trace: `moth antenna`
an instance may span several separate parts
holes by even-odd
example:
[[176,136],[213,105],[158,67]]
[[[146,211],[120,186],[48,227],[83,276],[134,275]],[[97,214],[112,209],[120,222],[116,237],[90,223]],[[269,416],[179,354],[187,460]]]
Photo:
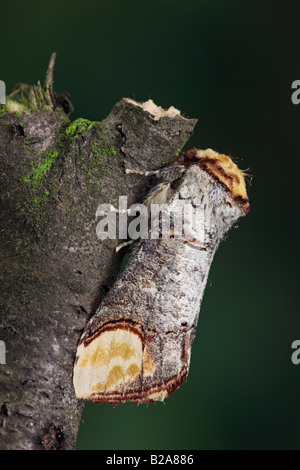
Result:
[[115,250],[117,252],[119,251],[126,246],[133,244],[136,240],[130,240],[125,242],[124,242],[117,246]]
[[155,170],[149,171],[133,169],[126,169],[125,172],[127,174],[136,174],[144,176],[150,176],[158,174],[161,170]]

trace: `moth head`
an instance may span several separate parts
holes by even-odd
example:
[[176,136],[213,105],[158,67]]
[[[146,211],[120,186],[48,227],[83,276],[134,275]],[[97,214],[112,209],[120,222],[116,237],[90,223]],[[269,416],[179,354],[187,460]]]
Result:
[[217,152],[211,149],[202,150],[193,148],[179,156],[174,164],[178,165],[183,165],[188,168],[195,164],[208,173],[226,189],[230,193],[232,197],[239,205],[244,213],[247,214],[250,210],[250,206],[247,194],[245,180],[245,172],[239,169],[229,156],[217,153]]

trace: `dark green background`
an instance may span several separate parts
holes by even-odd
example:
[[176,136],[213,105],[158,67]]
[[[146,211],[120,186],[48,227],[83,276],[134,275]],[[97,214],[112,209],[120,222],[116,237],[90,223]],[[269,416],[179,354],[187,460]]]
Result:
[[1,3],[1,59],[0,78],[6,82],[8,94],[17,82],[34,83],[43,78],[51,52],[56,50],[55,91],[69,91],[75,107],[74,117],[102,120],[118,100],[125,96],[144,101],[150,98],[163,107],[176,106],[187,117],[197,117],[199,121],[188,147],[211,148],[237,157],[241,168],[248,169],[253,178],[248,192],[253,211],[230,232],[216,254],[202,306],[197,334],[193,347],[190,373],[187,382],[163,404],[136,406],[130,404],[117,406],[87,404],[78,439],[78,449],[300,449],[300,400],[299,387],[300,367],[291,363],[291,342],[300,338],[298,265],[299,131],[300,106],[291,103],[291,83],[300,77],[299,1],[274,2],[226,0],[77,1],[67,2],[53,0],[48,2],[34,1]]

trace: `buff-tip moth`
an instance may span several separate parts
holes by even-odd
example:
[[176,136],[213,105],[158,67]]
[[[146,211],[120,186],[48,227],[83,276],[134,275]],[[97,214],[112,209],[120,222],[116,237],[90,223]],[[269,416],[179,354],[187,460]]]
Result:
[[174,221],[177,213],[182,214],[182,203],[189,202],[195,215],[201,219],[203,230],[197,231],[192,227],[188,235],[177,237],[175,225],[171,223],[169,238],[152,239],[149,228],[149,238],[141,240],[125,269],[106,296],[96,313],[87,325],[78,344],[73,379],[76,397],[98,403],[124,403],[128,401],[135,403],[162,401],[173,393],[183,382],[188,375],[193,340],[195,335],[200,307],[212,259],[221,239],[238,218],[247,214],[250,209],[245,185],[244,174],[228,156],[219,154],[211,149],[203,150],[192,149],[180,155],[172,165],[159,171],[147,172],[156,174],[162,180],[151,192],[144,204],[148,207],[155,202],[167,204]]

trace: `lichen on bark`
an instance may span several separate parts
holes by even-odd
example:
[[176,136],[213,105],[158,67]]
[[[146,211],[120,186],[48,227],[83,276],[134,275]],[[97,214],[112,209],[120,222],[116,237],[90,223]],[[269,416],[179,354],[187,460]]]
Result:
[[100,203],[118,204],[118,196],[128,195],[128,205],[141,201],[152,184],[152,179],[125,174],[125,168],[156,169],[171,163],[192,133],[197,120],[177,116],[155,120],[153,115],[131,100],[123,99],[116,104],[105,120],[94,123],[83,118],[70,122],[72,107],[68,94],[54,93],[52,86],[55,55],[51,57],[44,86],[19,84],[7,98],[6,105],[0,105],[0,205],[0,271],[1,285],[0,308],[0,338],[6,344],[6,365],[0,364],[0,449],[44,449],[50,447],[61,449],[74,449],[84,404],[75,397],[72,382],[73,363],[78,339],[86,323],[115,279],[122,263],[123,253],[114,251],[119,240],[99,240],[96,235],[96,209]]

